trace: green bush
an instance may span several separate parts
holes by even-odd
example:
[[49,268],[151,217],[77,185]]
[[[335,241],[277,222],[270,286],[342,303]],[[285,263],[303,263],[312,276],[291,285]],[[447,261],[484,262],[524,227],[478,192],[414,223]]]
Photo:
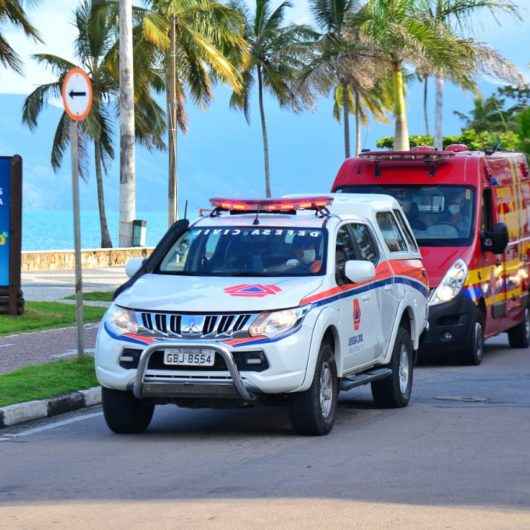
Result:
[[[520,135],[513,131],[501,132],[492,132],[488,131],[478,132],[473,129],[465,129],[458,135],[452,135],[444,137],[444,147],[453,144],[466,144],[470,150],[477,151],[483,151],[487,149],[494,149],[508,151],[517,151],[521,149],[522,140]],[[410,135],[410,142],[411,148],[425,145],[432,146],[434,142],[433,136],[421,135]],[[376,146],[383,149],[393,149],[393,137],[383,137],[377,141]],[[530,115],[528,113],[526,127],[527,127],[526,142],[527,149],[530,149],[529,139],[530,137]]]

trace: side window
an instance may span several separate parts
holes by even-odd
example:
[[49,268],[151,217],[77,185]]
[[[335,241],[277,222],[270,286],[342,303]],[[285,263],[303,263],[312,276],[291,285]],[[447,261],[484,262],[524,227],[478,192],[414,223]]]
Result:
[[348,281],[345,276],[345,263],[350,260],[355,260],[359,258],[353,241],[346,225],[344,225],[339,230],[337,234],[336,253],[336,269],[335,273],[336,277],[336,282],[338,285],[342,285],[349,282]]
[[394,213],[398,221],[400,227],[406,238],[409,245],[410,249],[418,251],[418,247],[415,239],[408,227],[402,213],[398,210],[394,210]]
[[481,228],[482,232],[487,232],[492,230],[493,226],[493,202],[492,193],[491,189],[485,189],[483,195],[482,209],[481,220]]
[[381,212],[377,214],[376,218],[383,235],[385,241],[388,247],[391,252],[406,252],[408,249],[405,241],[391,212]]
[[375,265],[377,264],[379,257],[379,251],[376,243],[368,226],[363,224],[352,224],[350,227],[362,260],[370,261]]

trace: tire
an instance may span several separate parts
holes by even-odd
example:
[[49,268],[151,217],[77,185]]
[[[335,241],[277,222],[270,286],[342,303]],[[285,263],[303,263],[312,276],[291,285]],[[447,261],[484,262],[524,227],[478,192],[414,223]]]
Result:
[[515,348],[527,348],[530,344],[530,310],[526,306],[524,313],[524,320],[519,324],[513,328],[508,331],[508,335],[510,347]]
[[483,320],[478,310],[475,310],[473,314],[471,326],[467,344],[462,353],[465,363],[470,365],[477,366],[482,363],[484,355],[484,331]]
[[312,386],[306,391],[293,395],[290,405],[290,417],[295,432],[301,435],[312,436],[318,436],[327,435],[332,429],[335,420],[338,397],[338,381],[333,346],[326,341],[321,344]]
[[397,335],[389,368],[392,370],[392,375],[382,380],[373,382],[371,385],[373,397],[377,406],[384,408],[401,408],[408,405],[411,397],[413,382],[414,360],[414,353],[412,341],[409,333],[404,327],[400,327]]
[[148,402],[136,399],[131,392],[102,388],[102,399],[104,416],[108,427],[116,434],[138,434],[144,432],[148,427],[151,421],[154,410],[154,405]]

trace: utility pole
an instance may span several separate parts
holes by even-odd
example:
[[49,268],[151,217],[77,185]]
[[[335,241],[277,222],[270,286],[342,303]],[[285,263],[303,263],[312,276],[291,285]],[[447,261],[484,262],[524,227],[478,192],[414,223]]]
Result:
[[133,0],[119,0],[119,20],[120,38],[119,42],[120,104],[120,208],[119,243],[121,247],[128,247],[132,245],[132,222],[136,216],[136,190],[135,167],[135,129],[134,96],[133,40]]

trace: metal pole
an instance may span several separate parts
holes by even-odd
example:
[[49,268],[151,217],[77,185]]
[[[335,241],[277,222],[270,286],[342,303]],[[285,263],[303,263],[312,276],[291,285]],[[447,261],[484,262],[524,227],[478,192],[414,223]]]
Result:
[[72,121],[70,126],[71,138],[72,181],[73,212],[74,230],[75,256],[75,288],[76,310],[77,340],[77,349],[78,359],[84,355],[83,318],[82,273],[81,260],[81,248],[80,215],[79,185],[78,164],[78,122]]

